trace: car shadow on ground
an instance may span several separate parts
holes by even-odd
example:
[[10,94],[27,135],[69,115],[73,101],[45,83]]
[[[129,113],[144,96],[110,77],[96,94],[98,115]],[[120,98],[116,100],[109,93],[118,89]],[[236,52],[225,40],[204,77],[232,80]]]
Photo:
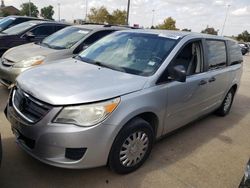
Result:
[[[207,116],[202,119],[182,128],[161,140],[156,143],[149,160],[146,161],[145,165],[135,172],[130,174],[121,176],[114,173],[104,167],[84,170],[74,170],[57,168],[42,163],[34,159],[19,149],[14,140],[14,137],[5,137],[3,134],[3,157],[2,166],[0,170],[0,187],[73,187],[140,187],[146,182],[148,177],[154,172],[161,171],[168,173],[166,168],[190,155],[212,139],[217,138],[228,144],[232,144],[232,138],[223,136],[222,133],[231,128],[237,126],[238,122],[246,116],[249,112],[250,108],[248,104],[250,104],[250,98],[239,94],[236,98],[235,103],[229,116],[223,118],[212,115]],[[6,99],[1,99],[0,114],[2,115],[8,95],[8,92],[1,89],[0,92],[6,92]],[[8,122],[6,120],[6,125],[3,127],[10,129]]]

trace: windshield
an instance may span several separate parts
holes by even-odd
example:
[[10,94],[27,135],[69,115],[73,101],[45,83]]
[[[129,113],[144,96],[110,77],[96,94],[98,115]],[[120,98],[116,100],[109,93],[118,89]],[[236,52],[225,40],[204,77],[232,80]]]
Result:
[[36,25],[38,25],[32,22],[25,22],[20,24],[19,24],[10,28],[5,30],[3,33],[10,35],[13,35],[18,34],[22,32],[27,30],[27,29],[31,28]]
[[8,17],[0,19],[0,31],[3,31],[4,30],[14,22],[16,18],[12,17]]
[[154,34],[147,34],[123,32],[124,33],[115,33],[103,38],[88,48],[79,55],[79,59],[80,59],[88,63],[92,63],[100,66],[107,67],[120,71],[143,76],[149,76],[155,73],[169,54],[178,41],[173,39]]
[[57,49],[68,49],[85,37],[90,31],[91,30],[85,30],[80,28],[74,27],[68,27],[57,32],[46,38],[42,41],[41,45],[46,46],[50,48]]

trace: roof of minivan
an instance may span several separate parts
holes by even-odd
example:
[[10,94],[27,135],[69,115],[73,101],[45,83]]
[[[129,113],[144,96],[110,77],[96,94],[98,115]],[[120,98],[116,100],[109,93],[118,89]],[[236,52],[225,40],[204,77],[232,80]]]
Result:
[[180,38],[184,38],[186,36],[191,36],[199,38],[206,38],[217,39],[230,40],[234,41],[233,39],[227,38],[220,36],[207,34],[191,32],[179,31],[170,30],[166,30],[148,29],[132,29],[134,30],[129,30],[125,32],[139,33],[152,34],[163,35],[178,39]]
[[27,21],[27,23],[39,24],[48,23],[58,24],[67,25],[71,25],[69,24],[58,22],[53,21],[39,20],[29,20],[31,21]]
[[[29,17],[29,16],[19,16],[19,15],[11,15],[6,17],[14,17],[14,18],[29,18],[29,19],[34,19],[34,20],[46,20],[46,21],[51,21],[47,19],[43,19],[43,18]],[[3,17],[4,18],[4,17]],[[52,20],[51,20],[52,21]]]
[[108,25],[92,24],[85,24],[81,25],[71,25],[74,27],[83,28],[81,29],[96,30],[100,30],[115,29],[120,30],[129,29],[128,27],[118,26]]

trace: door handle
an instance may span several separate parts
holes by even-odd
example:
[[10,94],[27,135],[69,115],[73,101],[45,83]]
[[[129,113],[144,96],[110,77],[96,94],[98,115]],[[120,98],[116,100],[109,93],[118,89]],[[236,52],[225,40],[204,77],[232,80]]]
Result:
[[209,79],[209,82],[213,82],[217,80],[215,79],[217,78],[213,77]]
[[207,84],[207,81],[205,80],[201,80],[199,83],[200,86],[203,85]]

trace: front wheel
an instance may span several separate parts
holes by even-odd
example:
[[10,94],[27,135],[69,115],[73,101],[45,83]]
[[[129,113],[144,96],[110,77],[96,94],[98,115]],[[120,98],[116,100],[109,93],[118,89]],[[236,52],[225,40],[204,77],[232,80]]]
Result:
[[114,142],[110,153],[109,160],[109,167],[114,171],[120,174],[124,174],[132,172],[139,168],[147,159],[151,151],[153,145],[154,137],[154,132],[152,128],[149,123],[142,119],[137,118],[126,125],[120,132],[116,138]]
[[227,94],[223,102],[219,108],[216,112],[217,115],[221,116],[225,116],[230,112],[234,97],[235,92],[232,88]]

